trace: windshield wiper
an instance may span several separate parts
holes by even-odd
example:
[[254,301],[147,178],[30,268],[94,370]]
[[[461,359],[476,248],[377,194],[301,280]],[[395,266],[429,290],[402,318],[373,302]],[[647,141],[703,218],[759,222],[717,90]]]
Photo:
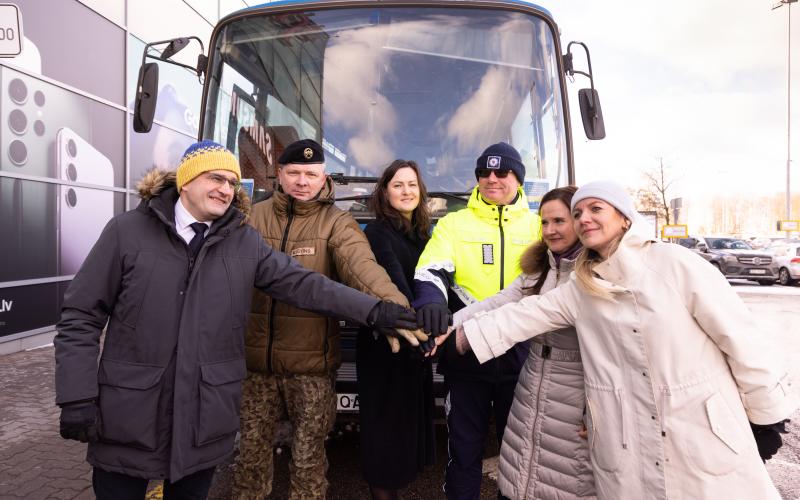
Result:
[[337,173],[328,174],[334,183],[341,185],[346,185],[350,183],[369,183],[373,184],[377,183],[379,179],[378,177],[356,176],[347,176],[342,173]]
[[468,201],[471,191],[460,192],[456,191],[429,191],[427,196],[434,198],[448,198],[455,199],[461,201]]
[[[429,198],[438,198],[453,199],[459,201],[468,201],[471,191],[464,192],[446,191],[433,191],[428,193]],[[371,198],[372,194],[370,193],[363,194],[355,195],[344,197],[337,197],[334,201],[352,201],[365,200]],[[353,182],[368,182],[361,179],[371,179],[366,177],[354,177],[357,181]],[[328,174],[333,177],[334,174]],[[377,182],[377,178],[376,180],[373,182]]]

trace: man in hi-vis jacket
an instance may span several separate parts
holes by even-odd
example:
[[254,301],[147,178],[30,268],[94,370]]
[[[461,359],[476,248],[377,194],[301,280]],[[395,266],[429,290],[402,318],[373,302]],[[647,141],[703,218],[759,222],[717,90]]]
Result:
[[[425,333],[440,334],[447,330],[448,315],[467,304],[485,299],[512,283],[520,273],[519,259],[522,253],[540,234],[538,216],[531,212],[521,186],[525,176],[525,168],[518,153],[511,145],[501,142],[488,147],[477,160],[475,171],[477,182],[466,208],[447,215],[438,222],[419,260],[415,275],[415,302],[419,323],[424,325]],[[527,354],[527,346],[521,344],[506,354],[481,366],[473,354],[459,356],[451,339],[445,344],[437,369],[444,375],[448,392],[445,407],[447,413],[449,458],[444,489],[449,499],[479,499],[482,461],[490,417],[494,413],[498,441],[501,441],[518,376]]]

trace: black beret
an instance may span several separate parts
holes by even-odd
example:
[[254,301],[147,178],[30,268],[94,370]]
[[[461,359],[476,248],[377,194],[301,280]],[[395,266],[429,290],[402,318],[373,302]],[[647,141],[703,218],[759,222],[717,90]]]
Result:
[[288,145],[278,159],[278,164],[282,165],[291,164],[311,164],[324,163],[325,159],[323,150],[319,143],[310,139],[303,139],[294,142]]

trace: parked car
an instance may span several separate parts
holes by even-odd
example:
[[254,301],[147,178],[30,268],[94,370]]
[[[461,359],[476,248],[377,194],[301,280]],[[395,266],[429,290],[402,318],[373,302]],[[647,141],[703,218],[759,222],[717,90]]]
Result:
[[781,285],[787,286],[797,284],[800,279],[800,240],[792,240],[788,241],[784,240],[775,242],[767,249],[773,253],[773,257],[778,267],[779,276],[778,280]]
[[745,279],[755,281],[764,286],[770,286],[776,283],[778,279],[778,266],[770,251],[753,249],[748,243],[740,239],[729,237],[711,237],[691,236],[677,240],[678,243],[696,252],[707,260],[719,270],[727,279]]

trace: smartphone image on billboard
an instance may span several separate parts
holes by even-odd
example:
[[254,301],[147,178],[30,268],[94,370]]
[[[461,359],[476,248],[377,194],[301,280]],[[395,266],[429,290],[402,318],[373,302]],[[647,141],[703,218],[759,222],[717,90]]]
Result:
[[42,177],[59,177],[54,168],[53,147],[58,130],[62,127],[68,127],[85,137],[89,136],[91,128],[86,98],[50,83],[19,72],[7,67],[0,66],[0,169],[17,173]]
[[[75,274],[97,240],[107,222],[112,218],[114,211],[114,192],[105,190],[65,185],[59,185],[58,196],[58,224],[59,274],[66,275]],[[70,128],[63,127],[58,130],[56,137],[56,162],[60,180],[101,186],[114,187],[114,173],[111,161]]]

